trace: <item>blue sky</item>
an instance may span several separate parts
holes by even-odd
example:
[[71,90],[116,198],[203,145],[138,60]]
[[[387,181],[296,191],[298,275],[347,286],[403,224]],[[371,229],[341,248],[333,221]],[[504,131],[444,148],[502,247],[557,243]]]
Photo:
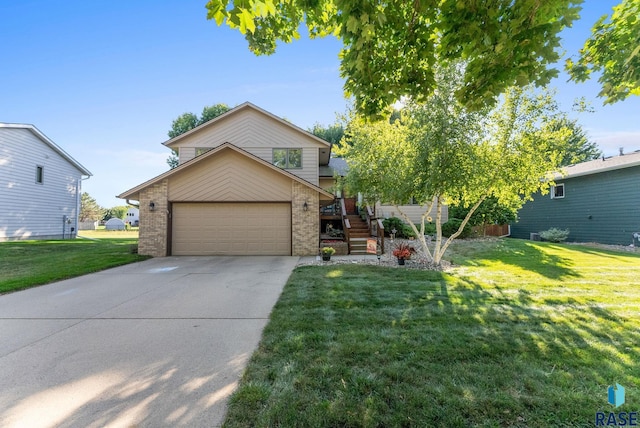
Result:
[[[249,101],[306,129],[315,123],[330,124],[346,107],[339,70],[338,54],[341,45],[336,39],[304,40],[281,46],[273,57],[255,57],[240,34],[206,19],[205,0],[117,0],[113,2],[21,0],[0,2],[0,42],[4,48],[0,66],[0,122],[33,124],[94,174],[83,186],[102,206],[109,207],[125,204],[116,195],[166,171],[169,150],[162,145],[173,120],[184,112],[200,113],[204,106],[222,102],[232,106]],[[596,113],[579,115],[580,122],[607,155],[616,154],[621,146],[628,152],[640,149],[640,97],[605,107],[597,97],[598,85],[595,81],[584,84],[566,83],[567,76],[562,74],[552,85],[558,89],[558,100],[567,111],[576,97],[583,96],[591,101]],[[587,0],[584,5],[583,18],[564,34],[563,47],[568,53],[575,55],[598,16],[609,12],[617,0]]]

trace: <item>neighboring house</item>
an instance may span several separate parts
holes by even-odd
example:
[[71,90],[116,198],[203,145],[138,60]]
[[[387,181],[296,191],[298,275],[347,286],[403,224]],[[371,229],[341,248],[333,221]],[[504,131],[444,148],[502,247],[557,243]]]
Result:
[[555,180],[556,184],[547,195],[534,194],[534,200],[525,204],[518,214],[518,222],[512,225],[511,232],[512,237],[530,239],[532,233],[538,233],[553,227],[570,230],[568,241],[577,242],[595,242],[605,244],[629,245],[634,243],[634,234],[640,232],[640,150],[633,153],[590,161],[567,167],[565,176],[557,176]]
[[128,209],[125,220],[126,223],[133,227],[135,227],[139,226],[139,209],[134,207],[132,207]]
[[[413,204],[400,205],[399,207],[419,229],[422,221],[422,216],[425,212],[427,208],[425,205]],[[382,218],[397,217],[402,219],[402,217],[395,206],[382,204],[378,203],[376,206],[376,212],[377,216]],[[441,213],[442,217],[441,221],[444,225],[448,220],[448,207],[443,204]],[[432,218],[432,222],[435,222],[436,216],[436,208],[433,206],[428,215]]]
[[179,166],[119,195],[123,199],[138,201],[140,210],[139,253],[154,256],[181,255],[314,255],[318,253],[320,230],[320,207],[334,203],[334,195],[321,187],[331,187],[327,181],[320,182],[320,169],[329,164],[331,147],[329,143],[250,103],[245,103],[198,127],[164,143],[168,147],[178,151]]
[[78,229],[78,218],[81,196],[81,181],[91,176],[90,172],[61,148],[48,138],[33,125],[0,123],[0,203],[0,241],[30,239],[54,239],[75,237]]

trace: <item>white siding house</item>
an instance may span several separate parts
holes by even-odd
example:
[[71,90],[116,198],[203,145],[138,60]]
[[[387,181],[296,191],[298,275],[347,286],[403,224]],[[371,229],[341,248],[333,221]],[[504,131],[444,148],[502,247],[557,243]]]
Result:
[[0,123],[0,241],[28,239],[54,239],[75,237],[77,232],[82,179],[92,175],[89,171],[43,134],[34,125]]

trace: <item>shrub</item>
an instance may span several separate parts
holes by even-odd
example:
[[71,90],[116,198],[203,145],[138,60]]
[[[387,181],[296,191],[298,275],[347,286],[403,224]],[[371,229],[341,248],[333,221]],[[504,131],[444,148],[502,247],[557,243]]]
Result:
[[322,247],[321,250],[322,254],[326,256],[330,256],[334,254],[335,253],[335,249],[332,247]]
[[[449,237],[455,233],[459,228],[463,220],[456,218],[452,218],[442,225],[442,232],[443,236]],[[467,223],[461,234],[457,237],[461,239],[471,236],[472,232],[471,226]]]
[[382,220],[383,225],[386,233],[392,234],[391,233],[392,229],[396,229],[396,236],[400,236],[404,226],[404,223],[400,218],[396,217],[390,217]]
[[539,232],[541,238],[546,241],[557,243],[565,241],[567,239],[570,232],[569,229],[563,230],[556,228],[551,228],[545,231]]
[[397,217],[390,217],[383,220],[383,225],[386,233],[390,235],[392,230],[396,228],[396,237],[401,238],[409,238],[414,237],[415,239],[415,234],[410,226]]

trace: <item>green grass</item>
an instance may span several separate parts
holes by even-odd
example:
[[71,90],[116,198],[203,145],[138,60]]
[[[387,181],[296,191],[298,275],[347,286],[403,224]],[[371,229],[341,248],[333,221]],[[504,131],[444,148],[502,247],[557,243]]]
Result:
[[511,240],[456,243],[450,256],[456,267],[447,273],[357,265],[311,266],[296,268],[274,309],[258,350],[253,356],[237,392],[232,396],[225,427],[334,427],[493,427],[594,426],[596,411],[614,411],[607,402],[607,387],[617,381],[627,388],[626,404],[615,411],[640,411],[640,258],[638,254],[602,251],[584,247]]
[[76,240],[24,241],[0,242],[0,293],[14,291],[82,275],[149,258],[132,253],[132,247],[137,243],[137,239],[108,239],[94,240],[74,239]]
[[92,239],[118,239],[122,238],[127,239],[138,239],[139,235],[137,227],[126,230],[119,231],[117,230],[108,230],[104,229],[104,226],[100,226],[97,230],[82,230],[77,234],[81,237]]

